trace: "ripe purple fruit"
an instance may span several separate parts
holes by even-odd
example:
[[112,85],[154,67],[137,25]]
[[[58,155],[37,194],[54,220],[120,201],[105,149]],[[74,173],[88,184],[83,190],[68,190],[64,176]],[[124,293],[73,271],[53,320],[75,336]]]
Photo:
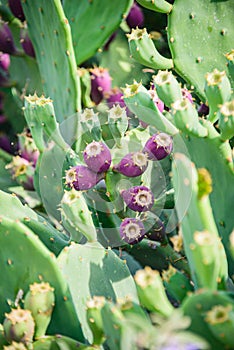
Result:
[[15,46],[14,43],[13,37],[10,29],[7,23],[5,23],[1,21],[0,24],[0,51],[10,54],[15,54],[17,51]]
[[134,3],[130,10],[130,11],[126,19],[126,21],[129,27],[131,28],[135,28],[137,27],[142,28],[144,24],[144,17],[143,13],[141,9],[138,5],[137,3]]
[[141,241],[144,237],[145,233],[145,229],[143,224],[141,221],[141,220],[134,218],[125,218],[122,222],[120,226],[120,236],[122,240],[129,244],[135,244]]
[[154,161],[163,159],[169,155],[172,151],[173,147],[173,140],[171,136],[165,133],[157,133],[152,136],[146,143],[144,147],[143,152],[147,153],[149,159]]
[[96,67],[92,69],[90,69],[91,77],[91,98],[95,104],[99,104],[102,100],[104,98],[104,94],[109,92],[111,88],[112,80],[107,69],[100,67]]
[[188,99],[188,100],[192,105],[193,103],[193,98],[190,92],[187,88],[183,88],[181,89],[183,97],[187,99]]
[[10,65],[10,58],[9,54],[0,52],[0,68],[4,70],[6,72],[7,72]]
[[121,160],[118,164],[113,167],[113,171],[119,172],[120,173],[128,177],[136,177],[142,175],[146,169],[148,165],[148,157],[146,153],[140,151],[138,152],[133,152],[128,154],[124,157]]
[[138,212],[142,212],[147,211],[151,209],[154,203],[154,196],[152,192],[148,187],[144,186],[136,186],[126,190],[122,190],[121,195],[122,197],[127,206],[131,209]]
[[94,141],[87,145],[83,153],[84,160],[89,169],[93,171],[98,173],[102,172],[106,172],[109,168],[111,164],[111,160],[112,160],[110,151],[109,148],[102,142]]
[[73,188],[76,190],[87,190],[93,187],[102,179],[103,179],[103,173],[99,174],[97,174],[92,171],[87,167],[83,165],[79,165],[73,167],[66,171],[65,183],[71,188]]
[[148,238],[153,241],[159,242],[162,244],[167,243],[167,235],[166,235],[164,223],[158,218],[153,226],[146,234],[147,238]]
[[34,48],[32,44],[31,40],[28,35],[27,29],[26,28],[22,28],[20,32],[20,42],[23,49],[26,55],[31,56],[29,57],[35,58],[35,53]]
[[117,87],[113,87],[109,92],[105,94],[105,97],[107,101],[110,108],[114,106],[115,104],[119,104],[121,108],[126,106],[124,101],[123,98],[123,94]]
[[26,19],[25,18],[21,3],[21,1],[19,0],[8,0],[9,8],[10,6],[11,11],[15,17],[19,18],[22,22]]

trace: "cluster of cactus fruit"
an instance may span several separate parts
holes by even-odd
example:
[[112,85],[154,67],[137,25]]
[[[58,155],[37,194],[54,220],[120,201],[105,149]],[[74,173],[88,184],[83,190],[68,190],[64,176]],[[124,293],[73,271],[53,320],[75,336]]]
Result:
[[92,349],[109,350],[213,350],[234,350],[234,241],[233,200],[234,88],[233,7],[232,0],[221,1],[197,0],[137,0],[47,1],[0,1],[0,138],[0,259],[1,273],[0,296],[0,348],[6,350]]

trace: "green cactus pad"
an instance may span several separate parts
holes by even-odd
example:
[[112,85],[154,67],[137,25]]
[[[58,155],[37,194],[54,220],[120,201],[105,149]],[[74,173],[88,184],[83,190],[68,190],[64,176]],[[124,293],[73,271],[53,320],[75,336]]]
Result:
[[206,314],[207,311],[211,310],[214,306],[219,305],[225,306],[229,305],[233,305],[234,301],[233,300],[234,295],[223,292],[200,292],[200,293],[192,295],[186,299],[182,305],[182,308],[185,315],[191,317],[191,324],[189,330],[202,337],[208,341],[212,349],[219,350],[228,349],[232,350],[232,347],[227,347],[217,339],[214,336],[205,320]]
[[233,39],[234,35],[233,18],[233,0],[221,1],[199,0],[196,1],[192,0],[186,0],[186,6],[184,0],[176,0],[173,5],[173,9],[168,16],[168,39],[175,69],[184,79],[195,87],[199,95],[205,100],[204,88],[205,82],[205,74],[210,71],[216,68],[219,70],[227,70],[225,55],[233,49]]
[[64,14],[60,0],[50,1],[42,0],[37,2],[30,0],[22,2],[23,8],[27,21],[29,33],[35,50],[42,82],[45,94],[54,100],[56,114],[59,122],[69,117],[80,109],[80,91],[79,78],[76,69],[76,63],[73,48],[69,23]]
[[73,301],[82,324],[82,329],[88,340],[92,341],[92,335],[87,323],[86,308],[87,310],[86,302],[94,296],[103,296],[114,301],[118,298],[125,299],[128,295],[135,303],[137,300],[136,287],[125,263],[118,258],[111,250],[106,250],[98,243],[90,243],[83,245],[73,243],[69,248],[65,248],[59,256],[58,259],[58,263],[65,278],[69,286],[72,295]]
[[[56,255],[58,255],[63,248],[69,244],[69,238],[64,234],[55,229],[45,218],[39,215],[34,211],[27,206],[22,204],[17,196],[13,194],[9,194],[2,191],[0,191],[0,201],[6,205],[0,207],[0,217],[3,216],[12,220],[19,220],[36,234],[48,249]],[[11,208],[11,211],[8,209]]]
[[122,20],[126,16],[133,1],[131,0],[114,0],[110,2],[109,0],[102,0],[102,2],[95,0],[90,1],[84,0],[77,0],[73,1],[65,0],[63,3],[65,13],[70,23],[74,48],[77,62],[78,65],[94,55],[99,48],[107,41],[110,36],[119,26]]
[[31,283],[43,281],[48,282],[55,290],[55,306],[51,322],[48,333],[56,333],[60,332],[66,335],[82,341],[83,337],[79,322],[67,284],[57,266],[55,257],[40,241],[33,233],[30,229],[18,221],[14,221],[2,216],[0,226],[0,244],[2,251],[0,258],[0,262],[2,275],[0,291],[0,298],[1,302],[0,307],[0,322],[3,320],[5,312],[9,312],[10,308],[9,304],[13,303],[19,290],[27,291]]
[[[94,347],[82,344],[71,338],[58,334],[59,335],[51,336],[47,336],[42,338],[33,343],[33,346],[34,350],[46,350],[50,349],[63,350],[69,349],[70,350],[78,350],[76,349],[82,350],[86,349],[87,350],[92,350]],[[95,347],[96,348],[95,349],[99,349]]]

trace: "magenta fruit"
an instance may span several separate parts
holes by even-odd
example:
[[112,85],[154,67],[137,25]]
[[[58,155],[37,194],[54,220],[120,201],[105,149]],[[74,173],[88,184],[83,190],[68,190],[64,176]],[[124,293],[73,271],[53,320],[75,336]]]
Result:
[[163,159],[169,155],[172,151],[173,147],[173,140],[171,136],[165,133],[157,133],[152,136],[146,143],[143,149],[143,152],[147,153],[149,159],[154,161]]
[[120,226],[120,236],[122,240],[129,244],[135,244],[141,241],[144,237],[145,233],[145,229],[143,224],[141,221],[141,220],[134,218],[125,218],[122,222]]
[[12,14],[23,22],[25,19],[24,13],[23,10],[21,3],[21,1],[19,0],[8,0],[8,3],[12,13],[14,13]]
[[9,54],[0,52],[0,68],[4,70],[6,72],[7,72],[10,65],[10,58]]
[[84,160],[89,169],[93,171],[98,173],[102,172],[106,172],[109,168],[111,164],[111,154],[109,148],[102,142],[94,141],[87,145],[83,153]]
[[138,152],[133,152],[128,154],[124,157],[121,160],[118,164],[113,167],[113,171],[119,172],[120,173],[128,177],[136,177],[142,175],[146,169],[148,165],[148,157],[146,153],[140,151]]
[[92,171],[87,167],[83,165],[79,165],[73,167],[66,171],[65,183],[71,188],[73,188],[76,190],[87,190],[92,188],[93,187],[104,177],[102,173],[101,174],[97,174]]
[[10,54],[16,54],[17,50],[16,49],[11,31],[7,23],[0,21],[0,51]]
[[129,189],[125,190],[124,190],[120,193],[124,201],[128,207],[129,208],[134,211],[141,212],[147,211],[151,209],[154,203],[154,196],[152,192],[148,187],[144,186],[135,186]]
[[91,77],[91,97],[92,101],[96,104],[99,104],[102,100],[104,98],[104,94],[109,92],[111,89],[112,80],[107,69],[100,67],[96,67],[92,69],[90,69]]
[[134,3],[130,10],[130,11],[126,19],[126,21],[129,27],[131,28],[135,28],[137,27],[142,28],[144,24],[144,17],[143,13],[141,9],[137,3]]

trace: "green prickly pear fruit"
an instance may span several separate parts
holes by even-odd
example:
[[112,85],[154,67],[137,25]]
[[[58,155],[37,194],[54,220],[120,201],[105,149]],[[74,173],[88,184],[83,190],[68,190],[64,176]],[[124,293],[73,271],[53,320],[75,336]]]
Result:
[[208,118],[211,122],[215,122],[218,118],[217,113],[219,106],[229,100],[229,99],[231,95],[231,86],[228,78],[224,70],[221,72],[216,69],[210,73],[206,73],[206,81],[205,90],[206,96],[208,100],[209,110],[209,118]]
[[171,107],[171,104],[178,100],[181,100],[183,97],[181,88],[179,83],[171,71],[165,70],[164,71],[160,70],[155,77],[154,75],[153,78],[153,83],[156,88],[157,93],[160,99],[169,107]]
[[148,33],[147,34],[146,28],[140,29],[137,27],[136,29],[132,29],[131,33],[126,35],[128,38],[130,51],[133,58],[141,64],[154,69],[169,69],[173,67],[173,61],[170,59],[164,57],[159,53],[154,45],[153,41]]
[[14,309],[9,313],[4,315],[6,316],[6,317],[3,324],[5,337],[8,342],[10,343],[13,341],[20,342],[26,345],[32,342],[34,334],[35,326],[34,320],[32,316],[31,311],[27,310],[24,310],[20,308],[16,308],[18,309]]
[[25,297],[24,304],[25,309],[30,310],[32,314],[35,321],[35,339],[45,335],[46,330],[50,322],[53,309],[55,303],[54,288],[49,285],[51,284],[44,282],[39,283],[35,283],[30,285],[30,289],[27,293]]
[[206,128],[204,127],[199,123],[198,114],[195,108],[186,97],[178,100],[173,103],[172,104],[172,112],[174,116],[174,119],[176,127],[187,134],[193,135],[194,136],[198,136],[202,137],[207,136],[208,132]]
[[205,319],[207,323],[209,328],[215,337],[219,339],[220,341],[226,345],[230,346],[232,349],[234,346],[234,339],[233,335],[234,323],[234,312],[233,308],[231,304],[227,305],[228,306],[218,305],[214,306],[211,310],[206,313],[206,315]]
[[221,138],[224,140],[231,139],[234,135],[234,99],[231,101],[227,102],[220,106],[219,115],[219,126],[221,133]]
[[11,345],[5,346],[4,345],[3,350],[27,350],[27,349],[23,343],[14,342],[14,340]]
[[87,303],[87,318],[89,326],[93,334],[93,344],[98,345],[102,344],[104,340],[103,321],[102,322],[101,310],[105,303],[105,298],[101,296],[94,296],[92,300],[91,298]]
[[135,280],[137,288],[139,298],[142,305],[143,306],[150,311],[157,312],[166,317],[170,316],[174,309],[167,298],[163,284],[159,272],[155,270],[152,270],[148,265],[142,270],[138,270],[135,275]]

